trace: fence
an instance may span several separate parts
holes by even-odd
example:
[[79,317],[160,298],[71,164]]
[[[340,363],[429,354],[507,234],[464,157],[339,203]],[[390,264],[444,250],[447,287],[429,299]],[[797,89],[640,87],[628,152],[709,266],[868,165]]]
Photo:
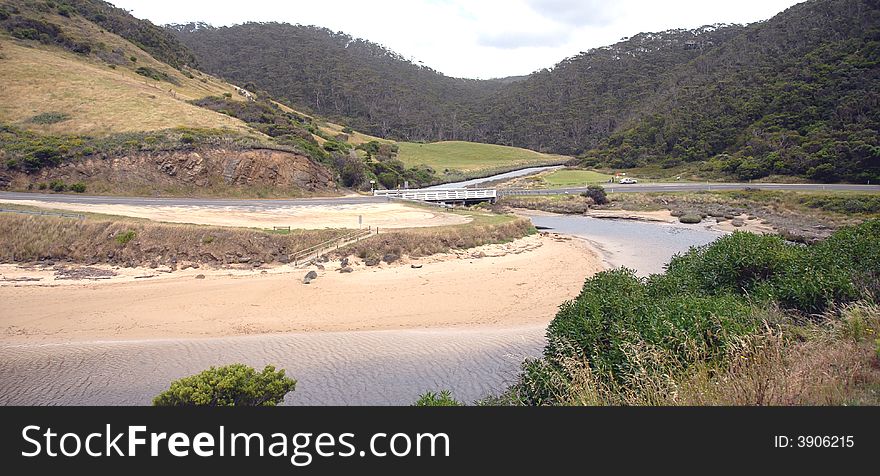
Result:
[[290,260],[295,266],[306,265],[318,260],[321,256],[331,251],[337,250],[342,247],[370,236],[379,233],[378,227],[375,228],[369,227],[365,230],[359,230],[341,237],[332,239],[305,249],[298,252],[290,256]]
[[60,212],[42,211],[30,210],[10,209],[0,208],[0,212],[14,213],[41,216],[54,216],[68,218],[83,219],[86,217],[81,214],[68,213]]

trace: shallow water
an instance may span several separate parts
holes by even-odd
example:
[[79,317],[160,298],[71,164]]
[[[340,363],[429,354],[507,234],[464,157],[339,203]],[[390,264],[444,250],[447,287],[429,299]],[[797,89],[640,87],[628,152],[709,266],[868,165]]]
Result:
[[173,380],[214,366],[241,362],[260,369],[268,363],[284,369],[288,375],[298,380],[296,390],[288,395],[284,403],[298,405],[411,405],[423,392],[452,389],[457,398],[472,402],[511,383],[524,357],[539,355],[544,344],[544,327],[535,326],[515,329],[453,329],[312,333],[224,338],[13,346],[0,346],[0,405],[146,405]]
[[[56,344],[0,345],[0,405],[146,405],[173,380],[211,367],[239,362],[259,368],[270,363],[298,380],[297,388],[284,400],[287,405],[410,405],[422,392],[450,389],[456,398],[469,402],[501,390],[514,380],[523,358],[539,356],[545,342],[543,326],[506,329],[446,329],[311,333],[220,338]],[[696,227],[570,216],[534,216],[535,225],[586,238],[598,246],[612,265],[632,267],[642,275],[659,272],[672,255],[712,241],[721,234]]]
[[535,226],[548,228],[553,231],[585,238],[602,251],[607,262],[615,267],[623,266],[635,270],[641,276],[662,272],[665,265],[673,255],[685,252],[691,247],[705,245],[720,237],[724,233],[708,230],[702,226],[645,222],[631,220],[603,219],[580,216],[566,215],[564,216],[532,216],[531,220]]

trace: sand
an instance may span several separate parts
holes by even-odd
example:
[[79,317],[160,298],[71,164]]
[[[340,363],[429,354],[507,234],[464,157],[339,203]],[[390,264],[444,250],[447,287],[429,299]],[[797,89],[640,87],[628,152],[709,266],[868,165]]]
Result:
[[0,203],[7,203],[62,210],[134,217],[166,222],[221,226],[268,228],[275,226],[289,226],[295,229],[358,228],[360,216],[363,226],[386,228],[408,228],[453,225],[470,222],[471,218],[463,214],[396,203],[385,203],[264,207],[230,206],[226,207],[101,204],[50,202],[35,200],[0,200]]
[[[604,268],[600,258],[584,240],[543,233],[502,245],[491,245],[373,268],[356,262],[353,273],[337,273],[338,263],[325,263],[311,285],[301,283],[307,269],[280,267],[269,270],[192,270],[168,272],[153,270],[125,270],[109,280],[56,283],[48,280],[32,282],[0,281],[0,344],[147,339],[216,337],[297,332],[467,327],[499,327],[547,325],[561,303],[577,295],[586,277]],[[4,277],[49,277],[53,270],[33,268],[24,271],[7,266],[0,270]],[[134,275],[147,272],[155,277],[137,280]],[[422,264],[422,269],[411,268],[413,263]],[[205,279],[195,279],[196,274],[205,274]]]

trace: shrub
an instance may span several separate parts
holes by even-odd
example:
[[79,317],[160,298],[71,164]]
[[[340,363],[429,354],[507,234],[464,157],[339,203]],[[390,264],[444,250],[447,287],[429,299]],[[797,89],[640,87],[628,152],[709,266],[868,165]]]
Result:
[[62,112],[47,112],[32,117],[29,121],[35,124],[45,124],[43,125],[53,124],[67,120],[71,117],[67,114]]
[[135,72],[140,75],[153,79],[157,81],[163,81],[171,83],[179,86],[179,82],[175,77],[171,76],[164,72],[155,69],[150,67],[142,66],[136,69]]
[[134,239],[136,235],[135,231],[130,230],[123,233],[119,234],[115,237],[115,241],[121,245],[125,245]]
[[391,189],[396,187],[399,183],[399,176],[392,172],[384,172],[377,176],[378,181],[384,188]]
[[581,195],[592,199],[595,204],[599,205],[603,205],[609,203],[605,189],[600,185],[589,185],[587,191]]
[[788,270],[797,256],[798,250],[784,242],[779,236],[759,235],[743,232],[735,232],[717,240],[709,245],[692,249],[683,255],[673,257],[667,268],[667,275],[693,284],[702,291],[745,292],[752,290],[755,283],[771,278]]
[[588,362],[595,372],[623,382],[636,378],[639,373],[650,371],[651,364],[644,356],[659,356],[683,365],[698,359],[711,359],[719,357],[736,338],[754,330],[758,324],[752,316],[751,307],[739,297],[727,294],[712,296],[686,292],[663,296],[651,294],[649,286],[630,270],[619,269],[600,273],[587,280],[581,293],[576,299],[563,304],[547,331],[548,342],[544,355],[552,362],[561,362],[567,359]]
[[66,184],[61,180],[53,180],[49,182],[48,187],[51,190],[55,192],[62,192],[66,190]]
[[252,368],[241,363],[217,368],[213,367],[196,375],[174,381],[168,389],[153,399],[154,406],[274,406],[283,402],[284,396],[295,389],[296,381],[286,376],[283,369],[278,371],[272,366],[266,366],[260,374]]
[[84,193],[86,190],[86,186],[83,182],[78,182],[71,185],[70,184],[69,190],[78,193]]
[[453,398],[450,391],[444,390],[438,394],[433,392],[427,392],[419,397],[413,406],[463,406],[463,404]]

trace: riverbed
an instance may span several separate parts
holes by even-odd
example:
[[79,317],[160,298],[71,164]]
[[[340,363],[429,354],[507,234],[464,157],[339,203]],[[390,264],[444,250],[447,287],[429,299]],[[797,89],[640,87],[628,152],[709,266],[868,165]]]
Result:
[[[0,405],[145,405],[171,381],[212,366],[240,362],[258,367],[273,363],[300,382],[284,403],[299,405],[408,405],[425,391],[451,390],[455,397],[468,402],[500,391],[514,379],[522,360],[541,355],[546,324],[552,317],[552,311],[545,314],[541,324],[511,326],[503,323],[476,328],[391,330],[343,332],[307,332],[235,337],[74,342],[43,344],[8,343],[0,345]],[[642,275],[659,272],[672,255],[709,242],[722,234],[699,227],[573,216],[532,216],[535,225],[587,240],[600,250],[609,266],[628,266]],[[472,310],[459,312],[482,313],[485,307],[482,299],[469,299]],[[15,312],[14,302],[9,302],[3,312]],[[530,279],[541,280],[547,276],[534,276]],[[490,292],[483,298],[494,299]]]

